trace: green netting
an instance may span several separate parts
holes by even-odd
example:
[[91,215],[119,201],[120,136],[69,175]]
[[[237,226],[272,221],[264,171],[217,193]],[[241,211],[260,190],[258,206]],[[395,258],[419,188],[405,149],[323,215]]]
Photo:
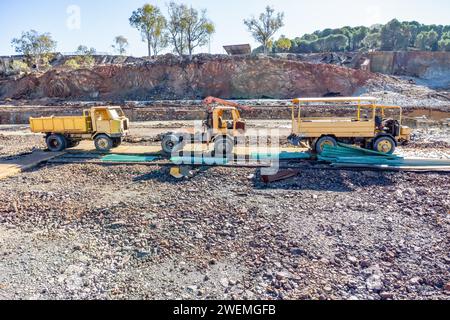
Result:
[[101,160],[107,162],[125,162],[123,163],[130,162],[150,162],[154,161],[158,158],[153,156],[137,155],[127,155],[113,154],[103,156]]
[[402,157],[395,155],[389,155],[370,150],[363,149],[358,147],[340,144],[336,147],[330,146],[325,146],[323,152],[318,157],[319,160],[329,162],[335,165],[343,164],[368,165],[398,167],[437,167],[450,166],[450,161],[445,160],[423,159],[405,159]]

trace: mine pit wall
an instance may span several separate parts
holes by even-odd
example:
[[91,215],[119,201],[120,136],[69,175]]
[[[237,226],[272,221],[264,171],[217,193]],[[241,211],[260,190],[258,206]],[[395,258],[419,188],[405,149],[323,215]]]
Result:
[[450,88],[450,52],[408,51],[410,52],[373,52],[368,54],[370,61],[370,71],[384,74],[411,77],[419,79],[415,82],[437,89],[446,89]]
[[[181,106],[172,104],[164,105],[156,106],[122,106],[124,111],[131,121],[135,122],[154,121],[180,121],[201,120],[205,119],[206,115],[205,107],[201,105],[197,105]],[[29,117],[70,116],[79,116],[86,107],[84,106],[67,106],[63,107],[45,106],[0,106],[0,125],[29,124]],[[418,120],[416,119],[424,116],[429,120],[429,124],[433,125],[448,124],[450,117],[450,106],[439,109],[426,109],[418,107],[404,107],[404,124],[413,128],[417,127]],[[282,105],[261,105],[259,106],[254,106],[252,111],[246,111],[242,112],[242,118],[250,120],[291,120],[291,110],[288,106]],[[313,109],[305,110],[302,115],[311,117],[332,116],[340,117],[345,116],[354,115],[354,110],[330,108],[321,108],[320,111]]]

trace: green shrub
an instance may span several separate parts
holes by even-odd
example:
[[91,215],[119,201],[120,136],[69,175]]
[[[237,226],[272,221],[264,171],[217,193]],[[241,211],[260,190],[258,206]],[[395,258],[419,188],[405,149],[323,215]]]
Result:
[[80,57],[82,58],[82,62],[81,64],[85,67],[90,68],[94,67],[95,63],[95,61],[94,57],[90,55],[85,55],[87,56]]
[[69,68],[76,70],[76,69],[85,68],[90,68],[94,67],[95,63],[95,60],[93,56],[89,55],[81,55],[70,59],[66,61],[64,65]]
[[67,60],[64,65],[65,66],[69,68],[74,70],[79,69],[81,68],[79,67],[81,67],[76,58],[72,58],[72,59]]
[[14,71],[15,72],[20,74],[21,73],[29,73],[31,70],[29,66],[24,62],[20,60],[14,60],[12,63],[12,68]]

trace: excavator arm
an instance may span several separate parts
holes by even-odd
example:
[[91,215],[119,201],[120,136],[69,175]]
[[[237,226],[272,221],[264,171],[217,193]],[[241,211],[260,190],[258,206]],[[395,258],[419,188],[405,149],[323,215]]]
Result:
[[242,111],[251,111],[254,109],[248,106],[244,106],[234,102],[232,102],[211,96],[204,99],[203,102],[204,105],[209,106],[213,104],[217,104],[225,106],[234,107]]

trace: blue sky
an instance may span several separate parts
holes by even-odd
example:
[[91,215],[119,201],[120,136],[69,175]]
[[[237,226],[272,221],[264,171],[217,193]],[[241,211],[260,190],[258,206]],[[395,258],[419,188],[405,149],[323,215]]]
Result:
[[[253,47],[256,45],[242,23],[243,19],[261,12],[266,5],[272,5],[278,10],[286,12],[285,26],[277,36],[284,34],[291,38],[320,29],[346,26],[369,25],[377,23],[385,23],[395,17],[401,20],[414,20],[429,24],[450,24],[450,1],[446,0],[323,0],[266,0],[186,0],[177,2],[184,2],[198,8],[207,8],[209,17],[215,22],[217,31],[212,40],[211,49],[212,53],[224,53],[222,46],[228,44],[251,43]],[[15,54],[10,44],[11,39],[20,35],[22,31],[34,29],[40,32],[50,32],[58,43],[58,52],[72,52],[81,44],[96,48],[100,52],[112,52],[111,45],[115,36],[123,35],[129,39],[130,44],[129,53],[136,56],[145,56],[147,47],[141,40],[140,34],[127,23],[133,10],[147,2],[158,5],[166,13],[166,1],[125,0],[0,0],[0,55]],[[71,18],[77,16],[73,6],[80,9],[80,28]],[[208,47],[199,50],[196,52],[208,52]]]

